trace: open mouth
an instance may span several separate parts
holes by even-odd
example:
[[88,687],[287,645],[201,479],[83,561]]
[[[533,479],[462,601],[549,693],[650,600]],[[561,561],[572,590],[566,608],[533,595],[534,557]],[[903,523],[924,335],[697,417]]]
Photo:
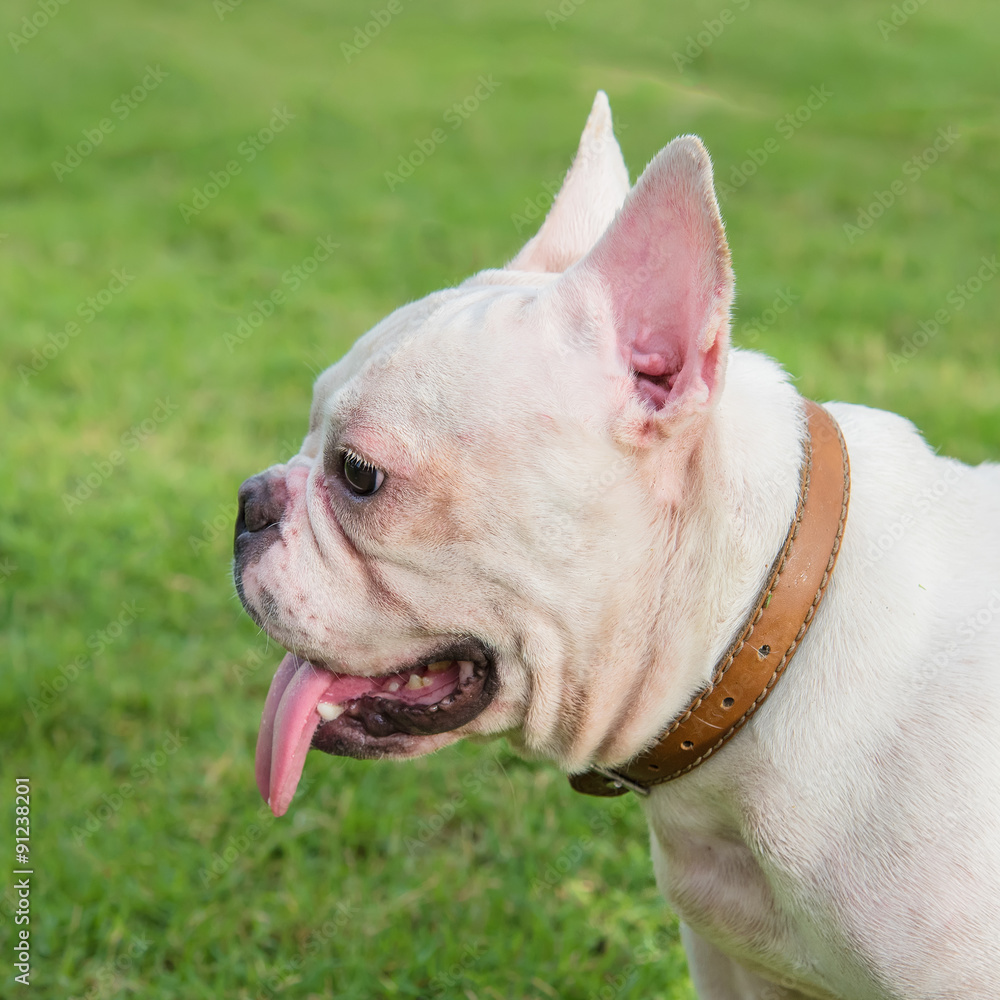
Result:
[[497,688],[492,659],[478,640],[466,640],[448,647],[427,661],[394,673],[372,677],[337,674],[289,653],[284,657],[272,681],[264,707],[256,752],[256,777],[259,790],[276,816],[285,814],[301,777],[307,752],[311,747],[332,754],[364,758],[419,752],[414,746],[421,737],[450,732],[470,722],[488,706]]

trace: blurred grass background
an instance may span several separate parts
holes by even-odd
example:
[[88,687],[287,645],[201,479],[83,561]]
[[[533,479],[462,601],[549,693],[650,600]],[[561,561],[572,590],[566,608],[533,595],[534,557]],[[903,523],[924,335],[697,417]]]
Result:
[[[7,47],[0,57],[0,341],[3,417],[0,577],[4,682],[0,690],[1,845],[13,842],[13,777],[28,775],[32,785],[32,996],[59,998],[455,997],[484,998],[692,997],[672,919],[654,889],[643,822],[634,802],[577,798],[553,769],[519,762],[502,747],[458,748],[403,766],[312,757],[290,815],[273,821],[255,792],[251,759],[263,697],[280,654],[242,614],[228,574],[235,492],[241,479],[298,449],[314,376],[390,308],[513,255],[567,167],[596,89],[607,89],[632,177],[673,134],[702,134],[715,161],[739,285],[733,337],[782,359],[806,395],[892,408],[915,420],[934,446],[972,462],[1000,456],[1000,387],[994,274],[973,291],[967,283],[997,251],[1000,150],[996,63],[1000,10],[983,0],[903,8],[859,1],[809,6],[787,0],[676,3],[530,0],[419,3],[298,0],[272,5],[234,0],[108,0],[100,5],[10,2],[0,16]],[[398,186],[385,177],[438,127],[448,138]],[[853,241],[844,229],[898,179],[906,189]],[[0,909],[4,983],[10,983],[13,891],[8,876]],[[294,292],[284,273],[307,263],[321,237],[340,245]],[[233,343],[239,326],[276,287],[289,294],[249,336]],[[481,76],[496,88],[456,129],[446,114],[473,93]],[[182,213],[234,161],[239,169],[197,214]],[[367,46],[348,51],[374,12],[385,11]],[[959,137],[927,164],[939,128]],[[933,338],[918,332],[942,308],[948,315]],[[276,112],[286,119],[280,133],[263,134]]]

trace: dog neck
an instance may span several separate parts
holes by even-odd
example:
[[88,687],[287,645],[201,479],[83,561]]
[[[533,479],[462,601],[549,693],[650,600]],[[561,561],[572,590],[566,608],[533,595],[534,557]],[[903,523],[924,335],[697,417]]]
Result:
[[[616,768],[598,767],[570,779],[577,791],[598,795],[616,795],[631,790],[645,795],[650,787],[683,776],[718,751],[739,730],[774,688],[808,630],[824,593],[837,556],[846,518],[849,493],[849,469],[846,448],[835,420],[817,404],[796,399],[808,423],[802,438],[793,513],[784,518],[785,532],[776,555],[772,555],[763,584],[757,586],[751,606],[741,614],[738,628],[720,657],[713,655],[714,670],[698,684],[693,696],[672,717],[649,748]],[[788,483],[782,466],[764,494],[765,499]],[[728,628],[723,634],[731,637],[735,630]]]

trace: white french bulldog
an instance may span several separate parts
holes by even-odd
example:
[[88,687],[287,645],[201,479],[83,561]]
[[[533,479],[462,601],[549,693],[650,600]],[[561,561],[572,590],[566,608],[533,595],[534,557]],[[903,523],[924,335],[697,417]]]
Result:
[[[471,736],[505,735],[521,753],[550,760],[569,773],[622,765],[651,745],[706,681],[750,612],[796,512],[805,436],[804,403],[776,362],[728,346],[733,279],[707,153],[695,137],[678,137],[655,157],[632,190],[601,92],[562,189],[540,231],[505,269],[488,271],[395,311],[317,381],[307,437],[298,455],[244,483],[235,541],[235,579],[248,614],[291,652],[278,669],[264,708],[257,759],[257,782],[276,815],[289,808],[309,748],[358,757],[411,757]],[[830,404],[851,454],[852,492],[840,558],[811,630],[776,691],[720,753],[644,798],[658,885],[680,916],[694,982],[702,1000],[1000,998],[1000,469],[936,457],[904,418],[856,405]]]

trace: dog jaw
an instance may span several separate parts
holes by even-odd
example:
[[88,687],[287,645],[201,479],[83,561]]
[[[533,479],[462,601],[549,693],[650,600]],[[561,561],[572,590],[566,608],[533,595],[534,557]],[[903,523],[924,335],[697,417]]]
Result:
[[265,705],[256,751],[256,775],[259,790],[277,816],[285,812],[297,786],[309,747],[352,757],[411,756],[428,752],[458,737],[448,735],[482,712],[494,696],[495,678],[488,655],[473,642],[454,645],[440,656],[470,656],[474,659],[442,659],[373,678],[336,674],[289,654],[276,671]]

